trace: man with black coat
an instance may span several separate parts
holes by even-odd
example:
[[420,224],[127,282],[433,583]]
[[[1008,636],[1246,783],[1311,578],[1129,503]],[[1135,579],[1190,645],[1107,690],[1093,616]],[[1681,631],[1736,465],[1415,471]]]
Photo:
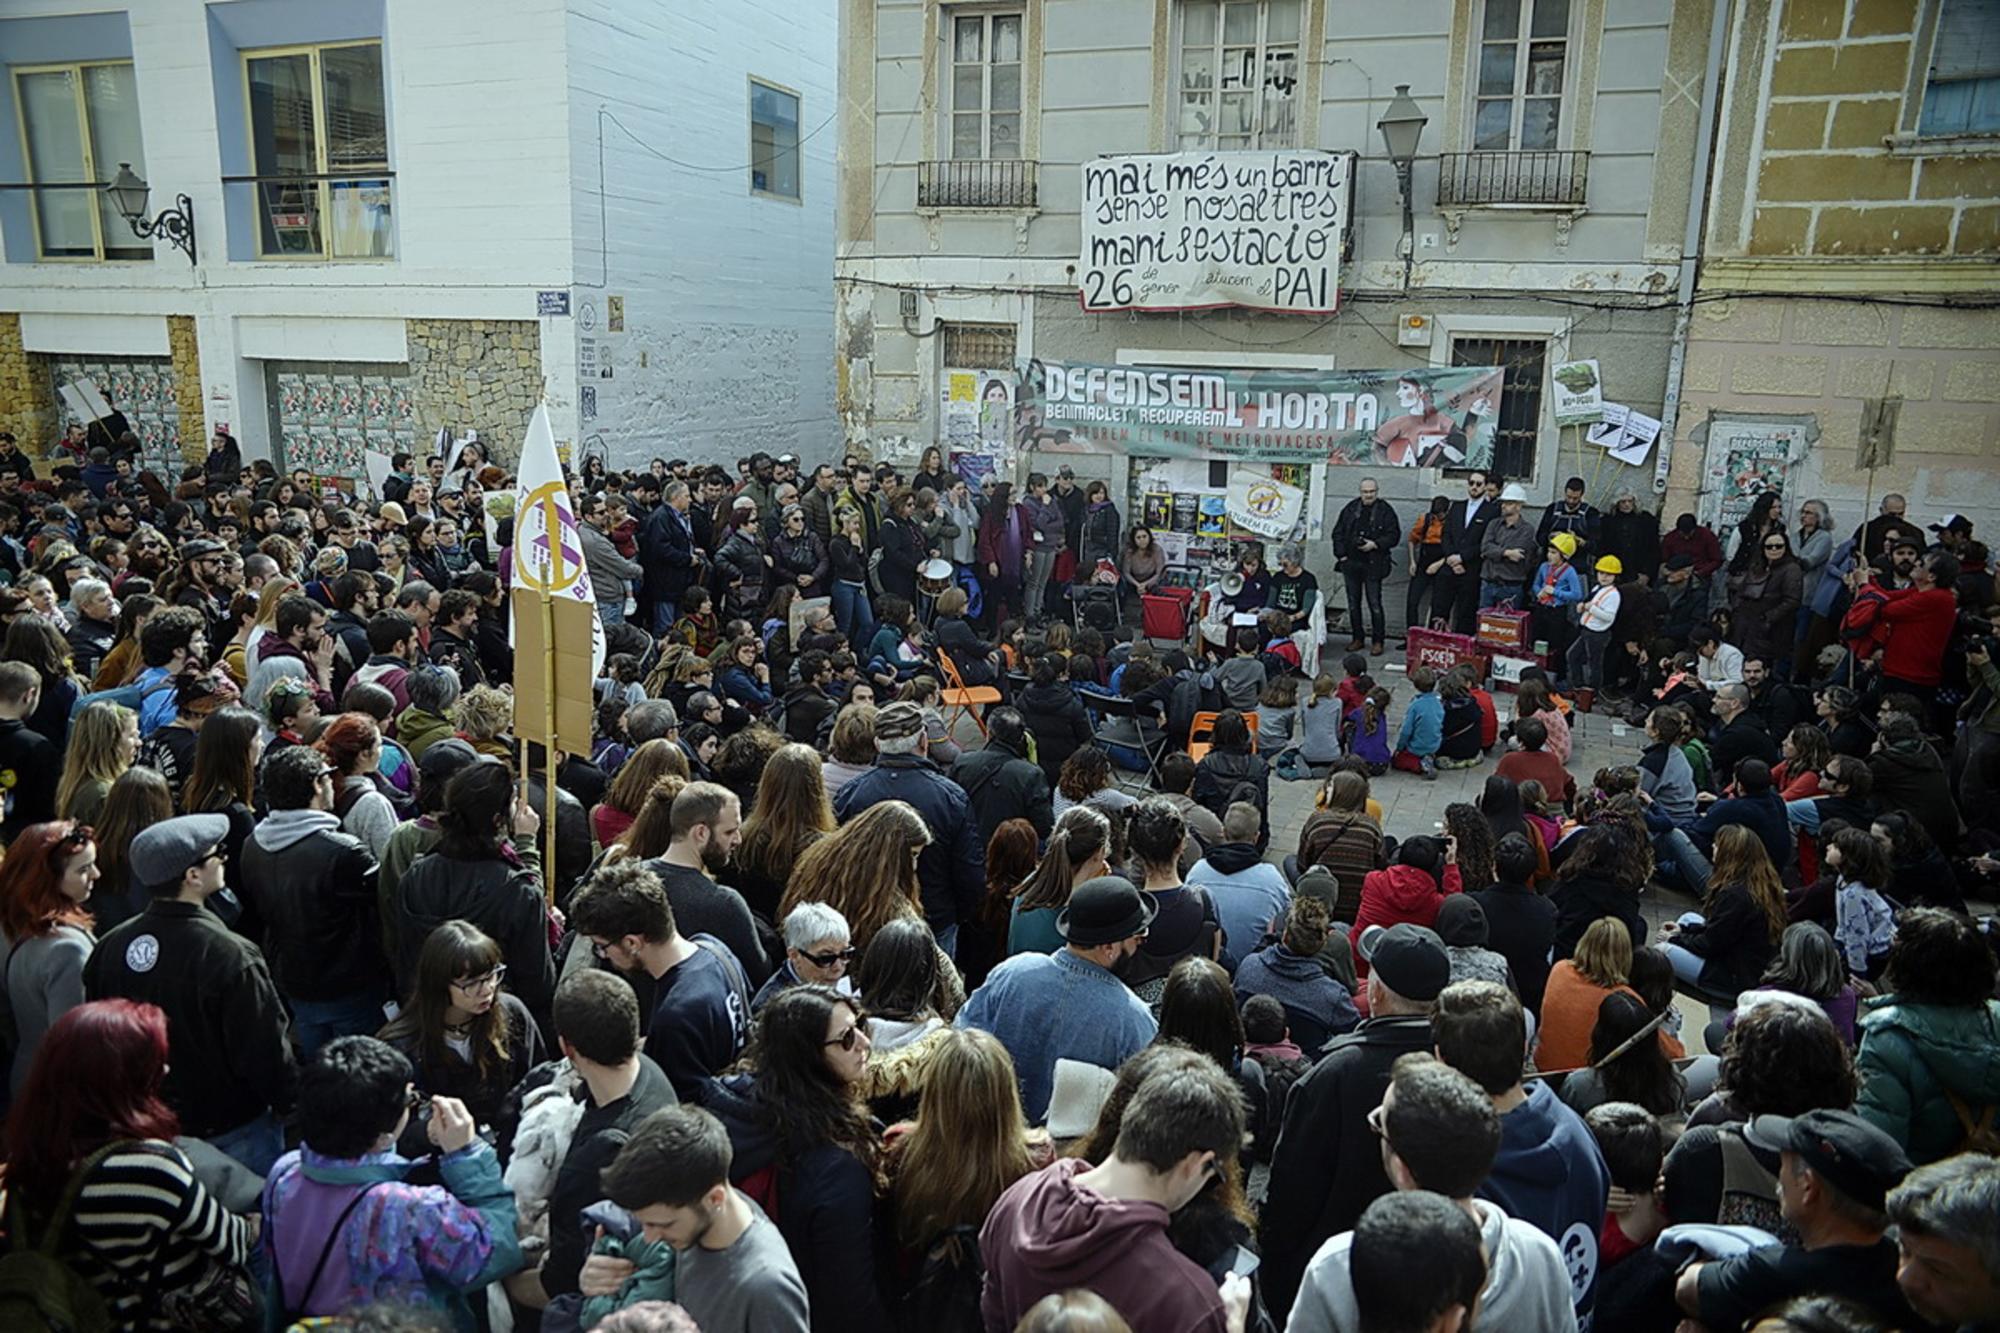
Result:
[[161,1096],[178,1114],[184,1134],[203,1139],[259,1174],[266,1174],[285,1149],[281,1121],[292,1109],[298,1085],[285,1008],[260,949],[230,929],[204,904],[222,888],[229,819],[217,813],[167,819],[140,832],[130,843],[128,859],[133,887],[151,897],[146,910],[105,934],[83,968],[84,991],[90,1000],[120,998],[159,1006],[168,1019],[170,1050]]
[[782,705],[784,730],[789,740],[816,747],[821,744],[822,734],[840,707],[824,690],[832,675],[831,660],[826,652],[814,648],[800,655],[796,665],[796,681],[783,696]]
[[1711,775],[1732,775],[1744,759],[1757,759],[1774,768],[1782,759],[1779,746],[1760,718],[1751,708],[1752,698],[1748,683],[1725,683],[1715,691],[1713,706],[1718,725],[1709,743]]
[[1498,501],[1490,495],[1487,472],[1475,469],[1466,476],[1467,497],[1453,502],[1446,514],[1444,532],[1444,562],[1435,574],[1434,607],[1447,608],[1455,630],[1470,634],[1476,626],[1479,596],[1480,549],[1488,523],[1498,514]]
[[1343,507],[1336,521],[1331,540],[1338,567],[1345,580],[1350,640],[1346,649],[1351,652],[1362,650],[1364,595],[1372,632],[1372,652],[1378,656],[1386,651],[1386,621],[1381,588],[1390,568],[1393,553],[1401,543],[1402,534],[1395,511],[1379,498],[1379,485],[1372,476],[1361,479],[1358,497]]
[[300,1051],[308,1061],[327,1040],[346,1035],[371,1035],[381,1027],[389,977],[376,900],[378,864],[361,840],[343,831],[333,809],[336,797],[334,769],[315,748],[295,745],[273,753],[261,768],[259,787],[271,810],[245,843],[241,852],[244,905],[243,933],[263,944],[274,979],[293,1012]]
[[1749,715],[1762,726],[1767,736],[1780,744],[1796,725],[1812,716],[1811,700],[1797,687],[1772,675],[1766,658],[1746,654],[1743,669],[1743,683],[1749,694]]
[[988,732],[985,746],[959,756],[948,775],[964,790],[972,811],[980,846],[985,846],[1001,823],[1016,817],[1032,822],[1039,838],[1046,840],[1053,826],[1052,796],[1046,773],[1029,758],[1025,722],[1020,712],[1010,707],[996,707],[987,716]]
[[878,757],[874,767],[843,785],[834,800],[836,818],[843,822],[882,800],[905,800],[922,818],[933,839],[920,853],[917,869],[924,912],[941,949],[952,955],[959,925],[976,919],[985,893],[985,852],[965,791],[929,758],[922,711],[915,703],[900,701],[883,706],[877,715],[874,739]]
[[1269,1193],[1262,1216],[1264,1296],[1274,1318],[1282,1320],[1293,1304],[1307,1263],[1326,1240],[1353,1227],[1370,1202],[1392,1190],[1368,1116],[1381,1104],[1395,1059],[1408,1052],[1434,1050],[1430,1017],[1437,997],[1450,981],[1450,961],[1439,935],[1427,928],[1405,922],[1388,928],[1371,927],[1360,936],[1360,952],[1370,966],[1367,991],[1369,1017],[1352,1031],[1329,1042],[1319,1062],[1291,1088],[1273,1157]]
[[695,551],[694,536],[689,514],[693,502],[686,482],[674,481],[665,488],[663,501],[642,524],[638,541],[644,570],[641,599],[651,606],[650,627],[655,634],[663,633],[679,615],[679,602],[695,578],[699,561]]

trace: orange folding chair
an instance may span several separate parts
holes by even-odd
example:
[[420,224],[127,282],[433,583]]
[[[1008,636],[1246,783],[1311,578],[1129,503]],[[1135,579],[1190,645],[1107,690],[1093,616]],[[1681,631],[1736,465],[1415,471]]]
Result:
[[1219,714],[1212,711],[1198,711],[1191,721],[1187,754],[1197,764],[1212,748],[1212,735],[1214,726]]
[[946,678],[946,687],[940,692],[940,703],[951,710],[947,715],[946,723],[948,730],[955,726],[958,715],[970,712],[983,737],[988,733],[981,711],[974,710],[1002,702],[1002,694],[997,688],[989,686],[967,687],[957,667],[948,654],[939,649],[938,659]]

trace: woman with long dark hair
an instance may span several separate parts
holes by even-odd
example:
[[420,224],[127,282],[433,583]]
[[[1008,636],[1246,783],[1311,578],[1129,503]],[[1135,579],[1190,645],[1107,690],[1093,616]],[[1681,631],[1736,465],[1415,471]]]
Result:
[[34,669],[42,686],[36,710],[23,719],[28,728],[50,741],[59,750],[66,747],[72,711],[83,689],[73,674],[69,642],[51,621],[40,615],[30,614],[17,617],[6,629],[0,660],[22,661]]
[[1601,917],[1613,916],[1626,925],[1632,949],[1644,945],[1647,927],[1638,900],[1652,869],[1651,847],[1642,826],[1635,829],[1631,821],[1619,818],[1588,827],[1564,844],[1576,844],[1563,863],[1551,894],[1558,910],[1552,957],[1556,960],[1568,959],[1588,926]]
[[878,1119],[893,1122],[913,1113],[928,1076],[929,1061],[950,1023],[940,1006],[955,1003],[942,975],[950,965],[938,948],[928,924],[914,917],[891,922],[878,931],[860,960],[855,979],[859,994],[867,1009],[867,1025],[873,1050],[862,1084],[862,1094]]
[[248,708],[230,706],[217,709],[203,724],[198,735],[191,771],[182,789],[180,808],[184,814],[219,813],[230,819],[230,830],[223,843],[226,859],[225,883],[233,889],[239,887],[240,852],[255,826],[255,778],[264,749],[261,718]]
[[1746,659],[1762,659],[1773,678],[1783,680],[1788,675],[1798,609],[1803,599],[1803,568],[1791,551],[1790,541],[1781,521],[1758,538],[1750,560],[1740,570],[1733,563],[1726,582],[1737,633],[1735,641]]
[[1657,1037],[1666,1015],[1655,1015],[1639,997],[1616,990],[1601,999],[1589,1043],[1587,1067],[1572,1072],[1564,1081],[1560,1097],[1580,1116],[1607,1102],[1631,1102],[1664,1119],[1678,1119],[1685,1114],[1686,1084]]
[[858,1002],[825,985],[805,984],[778,993],[760,1013],[741,1071],[703,1084],[700,1099],[726,1126],[734,1150],[731,1181],[765,1205],[787,1241],[806,1288],[814,1333],[872,1333],[891,1326],[877,1282],[874,1245],[874,1204],[881,1185],[879,1136],[860,1094],[873,1044]]
[[68,820],[31,825],[15,837],[0,865],[0,968],[5,980],[0,994],[16,1036],[8,1088],[18,1094],[44,1033],[64,1013],[85,1001],[82,970],[95,944],[92,919],[84,906],[98,877],[96,844],[91,827]]
[[754,803],[742,825],[742,839],[735,854],[732,882],[758,916],[772,921],[800,856],[815,842],[833,833],[837,827],[826,788],[821,757],[811,746],[791,742],[778,749],[765,764]]
[[1033,524],[1026,507],[1014,499],[1011,483],[997,482],[979,520],[976,545],[977,569],[983,592],[982,612],[987,624],[996,625],[1006,619],[1021,614],[1028,559],[1033,549]]
[[129,849],[132,840],[141,831],[174,816],[174,809],[170,790],[164,778],[155,770],[135,765],[114,781],[95,829],[98,841],[98,881],[85,906],[102,932],[143,911],[149,896],[130,881]]
[[255,1309],[245,1268],[257,1229],[252,1218],[230,1214],[196,1177],[189,1161],[172,1142],[179,1132],[177,1117],[160,1096],[169,1051],[166,1015],[157,1007],[118,999],[81,1004],[58,1019],[40,1044],[6,1128],[8,1196],[18,1243],[42,1239],[68,1186],[81,1184],[55,1254],[88,1281],[108,1306],[112,1327],[149,1333],[247,1326]]
[[529,803],[518,797],[513,779],[504,765],[479,763],[461,770],[447,784],[437,848],[413,862],[398,880],[395,899],[387,908],[397,949],[392,962],[398,990],[409,994],[416,984],[418,955],[432,931],[449,920],[465,920],[501,944],[510,988],[540,1021],[548,1016],[555,978],[536,842],[541,822]]
[[[451,920],[434,929],[419,950],[415,981],[397,1018],[380,1032],[380,1038],[404,1052],[416,1069],[416,1087],[425,1094],[450,1096],[461,1100],[480,1125],[493,1124],[507,1095],[545,1055],[540,1034],[525,1004],[502,988],[508,972],[499,944],[468,921]],[[412,1129],[420,1140],[425,1129],[412,1118]]]
[[1217,909],[1207,889],[1183,883],[1179,857],[1187,835],[1186,819],[1178,807],[1166,798],[1153,795],[1130,810],[1127,835],[1131,856],[1139,871],[1138,884],[1157,910],[1124,976],[1134,992],[1153,1006],[1161,1001],[1169,972],[1182,960],[1195,955],[1213,960],[1224,959],[1224,934]]
[[849,922],[853,947],[864,952],[878,930],[893,920],[923,914],[916,866],[919,855],[932,839],[927,824],[913,807],[903,801],[884,801],[867,808],[826,836],[815,841],[798,856],[776,916],[780,921],[803,902],[822,902],[838,911]]
[[1679,980],[1712,994],[1732,996],[1754,985],[1768,965],[1787,924],[1783,886],[1761,840],[1753,830],[1741,825],[1725,825],[1717,831],[1714,843],[1714,867],[1701,913],[1689,913],[1661,927],[1663,946]]
[[166,605],[163,599],[151,593],[135,593],[122,597],[116,636],[91,681],[92,691],[110,690],[130,684],[144,666],[139,650],[139,633],[150,616]]

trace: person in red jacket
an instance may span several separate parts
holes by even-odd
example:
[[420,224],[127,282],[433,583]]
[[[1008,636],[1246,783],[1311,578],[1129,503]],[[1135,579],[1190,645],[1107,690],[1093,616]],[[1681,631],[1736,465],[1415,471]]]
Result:
[[1395,865],[1368,873],[1363,881],[1361,899],[1350,932],[1358,978],[1365,980],[1369,968],[1359,949],[1359,939],[1369,925],[1391,926],[1405,922],[1431,928],[1444,897],[1461,892],[1462,883],[1457,863],[1457,842],[1455,837],[1416,836],[1405,840],[1398,849]]
[[1511,751],[1502,757],[1495,770],[1497,775],[1519,783],[1531,780],[1539,782],[1546,793],[1562,802],[1565,809],[1573,805],[1576,792],[1576,782],[1558,757],[1544,748],[1547,741],[1547,726],[1540,718],[1528,717],[1515,723],[1514,738],[1521,748]]
[[1881,691],[1907,690],[1929,703],[1942,677],[1944,655],[1955,627],[1958,607],[1955,588],[1962,567],[1956,557],[1942,552],[1923,561],[1913,570],[1913,587],[1886,592],[1877,618],[1889,631],[1881,656]]
[[1665,534],[1661,543],[1661,563],[1679,554],[1684,554],[1692,558],[1695,578],[1706,581],[1724,563],[1721,545],[1714,532],[1698,524],[1693,513],[1683,513],[1678,517],[1672,530]]

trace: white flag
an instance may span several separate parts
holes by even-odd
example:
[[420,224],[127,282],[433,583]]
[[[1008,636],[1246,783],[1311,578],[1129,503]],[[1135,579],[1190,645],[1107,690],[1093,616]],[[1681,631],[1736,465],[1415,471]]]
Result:
[[545,403],[535,409],[521,454],[516,493],[513,576],[519,586],[538,592],[546,588],[552,597],[574,600],[590,607],[593,613],[593,675],[601,674],[606,655],[605,636],[583,555],[580,530],[558,457]]
[[436,455],[445,465],[448,470],[454,465],[454,438],[450,426],[441,426],[434,440]]

